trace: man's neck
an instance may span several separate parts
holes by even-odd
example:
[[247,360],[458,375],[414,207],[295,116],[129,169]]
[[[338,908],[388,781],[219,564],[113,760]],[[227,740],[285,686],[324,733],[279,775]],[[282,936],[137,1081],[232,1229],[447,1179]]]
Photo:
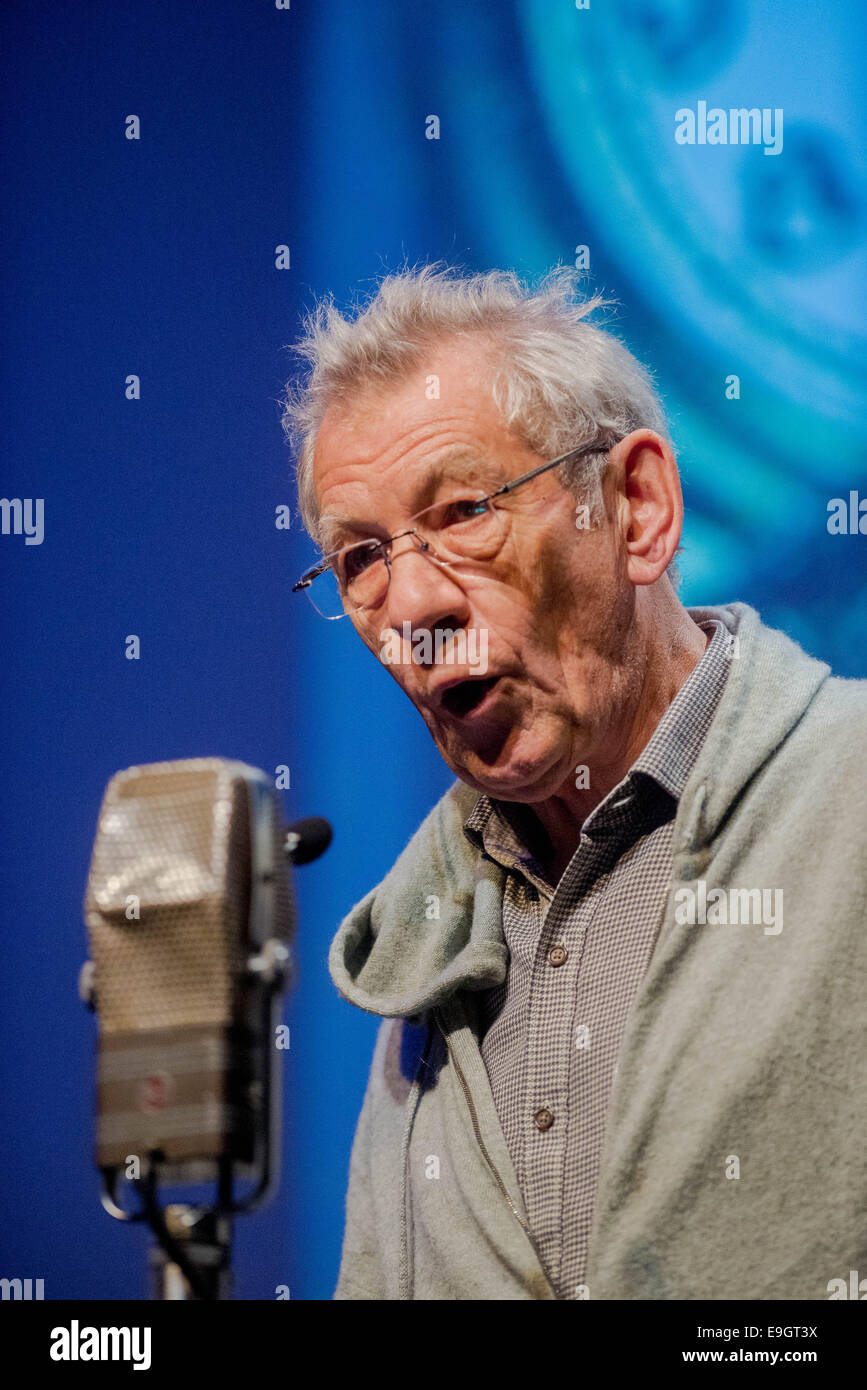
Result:
[[532,847],[550,882],[557,885],[578,845],[582,827],[588,816],[623,779],[648,742],[670,704],[701,658],[710,640],[678,603],[679,615],[676,621],[652,632],[647,640],[645,673],[638,696],[622,721],[623,732],[616,754],[587,764],[587,788],[576,788],[570,781],[554,796],[529,808],[536,818],[541,833],[533,836],[535,843]]

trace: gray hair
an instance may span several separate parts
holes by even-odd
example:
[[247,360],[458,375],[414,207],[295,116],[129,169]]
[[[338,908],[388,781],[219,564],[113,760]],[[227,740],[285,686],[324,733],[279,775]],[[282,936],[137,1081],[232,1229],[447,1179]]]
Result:
[[[599,295],[580,297],[577,270],[558,266],[533,285],[504,270],[468,273],[440,262],[384,276],[369,298],[344,315],[328,295],[305,318],[303,336],[293,349],[310,368],[303,381],[288,384],[283,399],[283,429],[297,456],[297,485],[302,522],[318,542],[318,505],[313,484],[313,458],[316,436],[328,407],[349,402],[366,387],[386,387],[420,364],[434,343],[474,334],[494,351],[492,395],[504,423],[538,454],[552,458],[600,437],[613,439],[645,426],[671,442],[664,410],[649,373],[617,338],[587,320],[607,302]],[[560,469],[561,482],[598,518],[607,453],[604,448]],[[679,579],[674,559],[667,571],[675,586]]]

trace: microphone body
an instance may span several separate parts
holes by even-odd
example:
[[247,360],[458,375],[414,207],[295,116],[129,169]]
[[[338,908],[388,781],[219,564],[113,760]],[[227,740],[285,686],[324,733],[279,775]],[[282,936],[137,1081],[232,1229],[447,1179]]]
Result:
[[92,961],[92,982],[99,1025],[97,1165],[102,1169],[127,1169],[138,1158],[146,1170],[158,1164],[162,1181],[201,1181],[224,1176],[227,1163],[237,1176],[258,1178],[277,1169],[281,1053],[278,1005],[290,971],[290,946],[295,926],[294,900],[285,860],[286,832],[274,786],[261,770],[221,758],[201,758],[131,767],[111,778],[102,804],[86,892],[85,911]]

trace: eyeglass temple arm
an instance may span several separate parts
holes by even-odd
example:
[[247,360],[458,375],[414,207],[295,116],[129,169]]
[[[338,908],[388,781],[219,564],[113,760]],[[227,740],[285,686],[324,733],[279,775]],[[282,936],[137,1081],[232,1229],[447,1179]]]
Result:
[[328,563],[323,561],[318,564],[306,572],[293,586],[291,592],[295,592],[301,589],[305,589],[310,587],[314,579],[330,567]]
[[533,479],[547,471],[588,453],[602,451],[613,446],[596,441],[588,445],[581,446],[539,466],[526,474],[503,485],[490,495],[488,500],[507,494],[519,486]]

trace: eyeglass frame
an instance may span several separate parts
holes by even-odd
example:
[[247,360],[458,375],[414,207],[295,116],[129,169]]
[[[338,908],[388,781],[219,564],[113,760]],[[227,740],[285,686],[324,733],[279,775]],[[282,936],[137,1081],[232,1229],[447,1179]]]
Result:
[[[604,440],[597,439],[589,444],[579,447],[542,464],[515,479],[503,484],[493,492],[473,500],[479,503],[493,503],[495,499],[509,494],[521,486],[550,470],[588,454],[598,452],[607,452],[623,439],[626,435],[616,435],[606,444]],[[310,588],[314,580],[329,569],[333,569],[332,559],[352,546],[341,547],[304,572],[301,577],[292,587],[291,593]],[[390,548],[396,540],[417,534],[419,527],[414,527],[377,542],[381,546]],[[366,612],[365,608],[358,608],[328,617],[331,622],[356,612]],[[384,553],[384,561],[390,577],[389,553]],[[422,546],[422,553],[432,549],[429,542]],[[350,544],[357,545],[376,538],[370,537]]]

